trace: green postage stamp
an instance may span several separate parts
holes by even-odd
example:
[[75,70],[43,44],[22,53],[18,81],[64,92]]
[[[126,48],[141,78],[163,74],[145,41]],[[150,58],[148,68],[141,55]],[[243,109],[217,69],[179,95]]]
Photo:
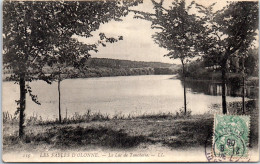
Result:
[[215,115],[214,122],[214,130],[212,152],[214,157],[227,158],[247,158],[248,156],[248,150],[249,138],[248,138],[250,130],[250,117],[248,116],[226,115]]

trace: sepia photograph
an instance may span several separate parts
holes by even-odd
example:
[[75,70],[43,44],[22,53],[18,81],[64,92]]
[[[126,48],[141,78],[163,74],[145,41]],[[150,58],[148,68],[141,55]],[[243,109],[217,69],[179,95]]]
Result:
[[48,0],[44,1],[16,0],[4,0],[2,4],[2,134],[2,162],[9,162],[259,162],[259,14],[259,1],[193,0]]

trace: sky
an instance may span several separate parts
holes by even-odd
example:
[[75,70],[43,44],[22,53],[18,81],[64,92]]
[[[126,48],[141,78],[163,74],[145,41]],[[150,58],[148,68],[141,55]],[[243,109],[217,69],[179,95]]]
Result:
[[[123,40],[112,44],[108,43],[106,47],[99,46],[97,54],[94,52],[90,54],[92,57],[103,58],[108,58],[129,60],[140,61],[154,61],[159,62],[180,64],[180,61],[177,59],[173,60],[163,56],[169,52],[165,49],[160,47],[156,44],[152,38],[152,35],[157,31],[151,28],[151,22],[145,20],[139,19],[133,19],[134,13],[130,13],[125,17],[123,17],[121,22],[111,21],[105,24],[102,24],[98,30],[92,33],[93,37],[89,38],[77,38],[82,42],[90,44],[97,42],[99,37],[98,34],[102,32],[106,34],[106,36],[110,37],[114,37],[123,36]],[[144,0],[144,3],[132,8],[132,9],[149,12],[153,12],[152,4],[150,0]],[[219,0],[215,6],[216,9],[220,9],[226,5],[226,1]],[[206,6],[216,2],[212,0],[200,0],[199,2]],[[168,3],[171,1],[167,0],[164,2]],[[165,4],[165,7],[171,5],[169,4]]]

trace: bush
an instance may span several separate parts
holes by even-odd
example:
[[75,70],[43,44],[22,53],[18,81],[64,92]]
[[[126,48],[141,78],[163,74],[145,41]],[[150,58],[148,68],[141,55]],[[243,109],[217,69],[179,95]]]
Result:
[[180,118],[184,119],[192,117],[191,116],[191,110],[189,109],[188,108],[185,115],[184,108],[183,107],[179,109],[179,112],[176,112],[175,117],[174,115],[174,119],[179,119]]

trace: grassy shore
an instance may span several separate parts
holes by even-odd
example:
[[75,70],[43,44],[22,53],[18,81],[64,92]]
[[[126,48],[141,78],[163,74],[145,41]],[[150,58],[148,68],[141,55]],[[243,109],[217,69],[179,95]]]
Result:
[[[174,114],[167,113],[169,114],[146,115],[131,117],[116,117],[110,118],[105,116],[89,113],[84,116],[80,116],[64,120],[62,124],[60,124],[55,121],[28,122],[25,131],[25,136],[22,140],[18,138],[18,125],[14,118],[5,118],[3,126],[3,148],[4,152],[14,151],[24,151],[55,150],[59,149],[64,150],[88,150],[97,147],[101,147],[111,149],[129,149],[134,148],[141,144],[146,145],[160,144],[171,149],[183,149],[191,147],[204,146],[209,146],[212,144],[213,114],[193,115],[184,116],[182,112]],[[257,101],[248,101],[246,104],[247,109],[246,114],[251,115],[250,134],[250,147],[257,147],[258,143],[258,106]],[[229,104],[229,111],[236,113],[241,106],[241,102],[237,102]]]

